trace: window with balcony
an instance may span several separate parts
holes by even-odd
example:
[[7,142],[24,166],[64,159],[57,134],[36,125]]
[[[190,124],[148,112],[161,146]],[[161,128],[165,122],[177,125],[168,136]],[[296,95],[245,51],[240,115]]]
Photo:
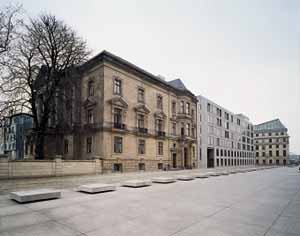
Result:
[[145,116],[142,114],[138,114],[137,117],[138,124],[138,128],[144,128],[145,126]]
[[144,103],[145,101],[145,92],[143,88],[138,88],[138,102]]
[[121,141],[123,141],[122,137],[115,136],[114,139],[114,153],[122,153],[123,147],[123,142]]
[[163,131],[163,120],[159,119],[156,119],[155,124],[156,131],[161,132]]
[[145,140],[141,139],[139,139],[138,144],[138,153],[142,155],[143,154],[145,154],[145,149],[146,151],[145,146]]
[[113,117],[114,127],[117,128],[122,126],[122,109],[118,108],[114,108],[114,112]]
[[123,94],[122,93],[122,82],[121,80],[116,78],[114,81],[114,92],[113,90],[114,94],[119,95]]
[[190,136],[190,125],[188,122],[186,125],[186,135],[189,136]]

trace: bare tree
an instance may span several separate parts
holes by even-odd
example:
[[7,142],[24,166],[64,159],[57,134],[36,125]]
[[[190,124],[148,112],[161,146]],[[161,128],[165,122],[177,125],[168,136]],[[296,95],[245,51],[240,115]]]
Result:
[[25,24],[21,35],[13,50],[8,53],[8,59],[3,63],[6,69],[0,85],[0,91],[4,95],[5,106],[2,111],[10,109],[18,111],[27,111],[33,118],[35,139],[35,154],[37,159],[44,159],[44,146],[45,138],[49,124],[49,119],[58,112],[57,107],[56,100],[62,85],[63,80],[67,77],[72,77],[72,72],[74,68],[82,64],[87,58],[89,54],[85,41],[78,37],[75,31],[73,30],[63,22],[51,14],[42,15],[35,19],[31,19],[29,23]]
[[2,9],[0,9],[0,55],[9,50],[9,47],[12,41],[14,40],[17,26],[21,23],[21,19],[20,14],[22,7],[19,5],[10,5]]

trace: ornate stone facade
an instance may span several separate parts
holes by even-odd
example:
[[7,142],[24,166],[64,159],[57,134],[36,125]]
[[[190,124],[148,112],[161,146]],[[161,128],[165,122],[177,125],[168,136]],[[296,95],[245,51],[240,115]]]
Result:
[[[104,51],[83,65],[80,69],[81,73],[80,80],[80,90],[70,88],[66,89],[75,91],[74,97],[80,97],[80,101],[73,104],[74,109],[79,108],[80,119],[72,123],[73,131],[64,134],[63,156],[67,159],[90,159],[96,156],[101,158],[103,162],[104,172],[123,171],[154,170],[167,168],[192,168],[197,167],[197,154],[196,129],[197,125],[196,114],[197,99],[183,84],[179,79],[168,82],[161,78],[153,75],[134,65],[108,52]],[[68,112],[67,118],[73,112]]]

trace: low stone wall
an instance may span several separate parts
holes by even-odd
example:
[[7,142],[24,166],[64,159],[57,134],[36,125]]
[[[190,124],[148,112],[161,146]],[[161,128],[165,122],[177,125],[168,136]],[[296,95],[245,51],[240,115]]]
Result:
[[62,160],[61,158],[57,158],[53,160],[31,160],[11,161],[6,158],[2,156],[0,159],[0,179],[20,178],[41,177],[62,176],[73,175],[96,174],[102,174],[102,167],[100,159],[88,160]]

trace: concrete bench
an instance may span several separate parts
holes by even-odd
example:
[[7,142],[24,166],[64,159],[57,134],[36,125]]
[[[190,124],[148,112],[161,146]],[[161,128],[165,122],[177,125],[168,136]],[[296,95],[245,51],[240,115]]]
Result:
[[22,191],[15,192],[11,192],[10,195],[10,199],[14,200],[20,203],[23,203],[36,201],[54,199],[59,198],[61,197],[61,193],[59,190],[49,189],[38,189],[34,190]]
[[208,178],[210,175],[206,173],[197,173],[193,175],[195,178]]
[[177,180],[185,181],[189,181],[194,179],[194,177],[189,175],[180,175],[176,176]]
[[112,184],[90,184],[86,185],[83,185],[79,186],[78,190],[82,192],[91,193],[97,193],[110,191],[114,191],[116,190],[116,186]]
[[210,176],[214,176],[214,177],[222,175],[218,172],[209,172]]
[[150,180],[129,180],[124,182],[123,181],[122,186],[127,187],[131,187],[135,188],[148,186],[152,185],[152,181]]
[[156,177],[158,178],[154,178],[153,177],[152,182],[157,183],[172,183],[177,181],[173,178],[171,177]]
[[227,171],[223,171],[218,173],[220,173],[220,175],[227,175],[231,174]]

